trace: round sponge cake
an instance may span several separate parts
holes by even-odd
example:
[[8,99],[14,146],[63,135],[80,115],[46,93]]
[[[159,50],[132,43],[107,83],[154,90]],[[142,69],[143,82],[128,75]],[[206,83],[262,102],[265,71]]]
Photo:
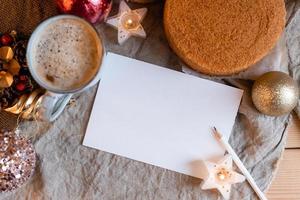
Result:
[[167,37],[171,46],[181,59],[194,69],[205,74],[212,75],[229,75],[237,73],[246,69],[251,65],[255,63],[269,52],[279,38],[285,26],[285,7],[284,0],[166,0],[164,12],[164,26]]

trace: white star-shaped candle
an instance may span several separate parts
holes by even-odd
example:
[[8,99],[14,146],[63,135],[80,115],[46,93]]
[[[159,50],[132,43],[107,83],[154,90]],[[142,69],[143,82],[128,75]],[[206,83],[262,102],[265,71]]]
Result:
[[227,155],[217,162],[216,163],[208,161],[202,161],[201,176],[203,180],[201,187],[201,189],[205,190],[210,189],[216,189],[220,192],[224,199],[228,200],[230,196],[231,186],[233,184],[242,182],[246,179],[245,178],[244,176],[232,170],[232,158],[231,156],[227,154]]
[[119,8],[119,12],[117,15],[110,18],[105,22],[118,30],[118,44],[122,44],[128,39],[132,36],[137,36],[145,38],[146,34],[141,24],[141,23],[147,12],[147,8],[142,8],[134,10],[131,10],[124,0],[120,2]]

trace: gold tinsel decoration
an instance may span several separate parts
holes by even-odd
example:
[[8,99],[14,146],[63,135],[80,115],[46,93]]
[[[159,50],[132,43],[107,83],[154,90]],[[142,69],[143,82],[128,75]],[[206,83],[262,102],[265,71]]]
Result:
[[299,89],[297,83],[289,76],[285,73],[276,71],[272,71],[264,74],[256,80],[253,86],[252,91],[252,99],[255,106],[260,112],[267,115],[276,116],[286,114],[292,111],[297,104],[299,97]]
[[22,95],[16,103],[11,107],[5,109],[5,111],[11,113],[19,115],[24,119],[33,119],[35,116],[37,109],[38,106],[43,95],[45,91],[42,89],[36,89],[30,94],[26,94]]

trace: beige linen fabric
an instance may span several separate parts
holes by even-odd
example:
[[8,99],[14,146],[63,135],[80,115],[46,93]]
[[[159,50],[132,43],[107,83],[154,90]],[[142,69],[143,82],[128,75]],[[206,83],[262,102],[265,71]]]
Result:
[[[23,134],[31,138],[34,143],[39,159],[35,174],[27,184],[14,192],[0,195],[0,200],[17,199],[91,199],[112,200],[116,199],[141,200],[163,200],[188,199],[214,200],[221,199],[218,193],[213,191],[202,191],[199,187],[201,180],[184,175],[161,168],[124,158],[108,153],[81,146],[96,91],[96,87],[75,96],[75,104],[68,107],[60,118],[53,123],[23,121],[20,126]],[[250,95],[252,81],[247,79],[255,79],[260,73],[273,69],[284,71],[289,71],[298,81],[299,75],[300,53],[299,49],[300,39],[300,14],[298,1],[287,1],[288,17],[286,33],[274,49],[259,65],[256,70],[251,69],[238,75],[235,79],[226,77],[216,79],[212,77],[205,77],[243,89],[244,95],[230,140],[230,142],[262,190],[266,190],[271,182],[286,141],[286,129],[290,116],[271,117],[260,114],[253,106]],[[149,11],[143,23],[145,29],[148,35],[147,39],[131,38],[122,46],[117,45],[117,32],[104,24],[97,25],[97,29],[103,35],[107,50],[152,63],[177,70],[181,70],[181,63],[169,47],[163,31],[162,19],[163,13],[163,2],[147,4]],[[40,21],[50,16],[57,14],[52,0],[2,0],[0,6],[0,31],[15,29],[29,34]],[[249,184],[245,182],[234,185],[231,196],[232,200],[250,200],[257,199]],[[2,127],[10,119],[2,113],[0,117]],[[184,67],[185,72],[190,73],[194,72]],[[136,8],[142,5],[131,5]],[[114,5],[115,12],[118,6]]]

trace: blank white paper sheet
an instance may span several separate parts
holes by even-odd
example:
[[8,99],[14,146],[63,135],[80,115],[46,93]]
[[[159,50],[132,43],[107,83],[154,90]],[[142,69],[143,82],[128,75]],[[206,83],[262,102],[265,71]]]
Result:
[[108,53],[104,64],[101,69],[101,79],[85,136],[83,145],[122,156],[128,158],[196,177],[199,177],[192,164],[202,159],[209,159],[213,157],[223,155],[225,151],[212,135],[211,130],[214,125],[228,139],[230,135],[240,103],[242,95],[242,90],[161,67],[112,53]]

